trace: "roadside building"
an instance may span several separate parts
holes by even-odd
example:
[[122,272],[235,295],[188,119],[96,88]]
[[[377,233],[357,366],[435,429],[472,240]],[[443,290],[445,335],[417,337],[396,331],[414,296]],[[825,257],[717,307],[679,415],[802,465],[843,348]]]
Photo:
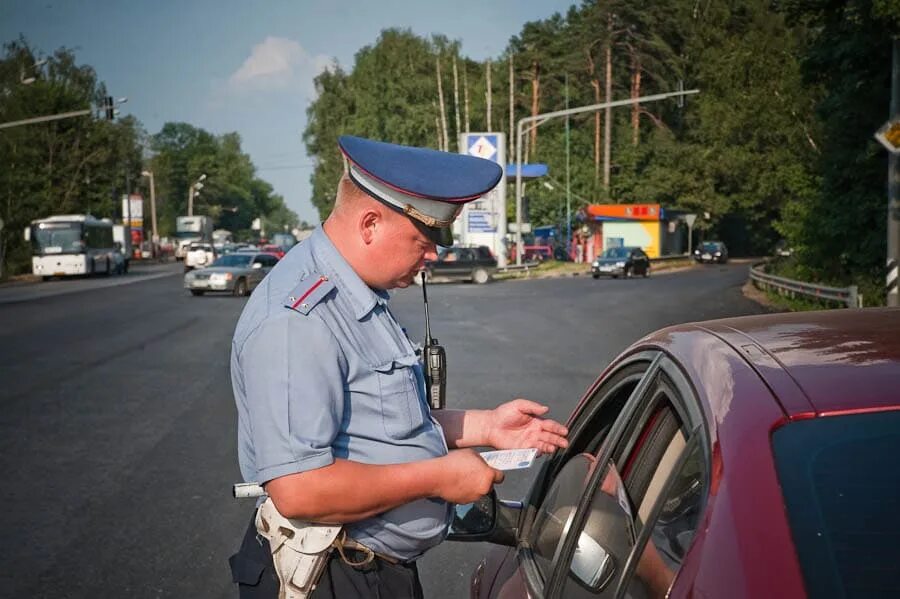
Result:
[[681,221],[680,212],[664,209],[660,204],[591,204],[580,210],[576,215],[576,220],[579,224],[573,234],[573,259],[582,262],[590,262],[609,247],[637,246],[642,248],[650,258],[679,253],[683,253],[686,245],[686,229]]

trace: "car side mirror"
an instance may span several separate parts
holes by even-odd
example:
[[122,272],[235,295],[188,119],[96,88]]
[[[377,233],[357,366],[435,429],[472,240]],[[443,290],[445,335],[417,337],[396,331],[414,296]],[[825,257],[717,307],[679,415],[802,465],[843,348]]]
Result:
[[522,502],[502,500],[498,500],[493,489],[490,494],[484,496],[472,503],[455,505],[453,519],[451,523],[448,540],[463,542],[486,542],[509,546],[515,546],[517,539],[519,517],[523,509]]
[[25,228],[23,234],[25,242],[26,241],[30,241],[31,239],[30,228]]
[[252,264],[252,268],[254,269],[258,269],[262,268],[262,264],[259,262],[255,262]]

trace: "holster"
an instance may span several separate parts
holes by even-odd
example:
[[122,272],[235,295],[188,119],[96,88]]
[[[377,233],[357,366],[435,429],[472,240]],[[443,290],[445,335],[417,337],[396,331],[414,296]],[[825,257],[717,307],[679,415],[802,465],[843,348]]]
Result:
[[279,599],[305,599],[313,592],[326,566],[330,553],[341,530],[341,525],[321,524],[286,518],[279,513],[271,499],[267,498],[257,511],[255,522],[258,533],[268,540],[280,586]]

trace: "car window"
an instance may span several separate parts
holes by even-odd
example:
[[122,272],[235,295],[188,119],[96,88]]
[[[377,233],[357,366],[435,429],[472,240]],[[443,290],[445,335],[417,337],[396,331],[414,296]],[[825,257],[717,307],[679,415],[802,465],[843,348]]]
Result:
[[481,246],[477,249],[477,253],[480,259],[484,260],[485,259],[491,259],[492,255],[489,248]]
[[474,261],[473,250],[469,249],[461,249],[460,252],[460,260],[462,261],[469,262]]
[[630,421],[616,423],[624,432],[616,446],[604,453],[606,442],[616,442],[612,437],[601,446],[595,457],[610,456],[602,473],[598,473],[599,484],[585,491],[592,495],[583,517],[567,536],[577,540],[570,558],[559,563],[566,571],[561,597],[614,597],[620,586],[626,588],[628,596],[659,598],[665,597],[696,530],[704,502],[707,476],[706,459],[698,435],[684,419],[676,404],[678,391],[666,374],[659,371],[648,387]]
[[[701,444],[695,443],[687,452],[679,469],[675,472],[666,468],[659,468],[654,478],[664,482],[662,475],[674,474],[668,491],[662,499],[660,512],[652,526],[650,537],[643,550],[628,586],[628,596],[665,597],[691,543],[698,526],[703,505],[706,474],[705,461]],[[673,444],[680,444],[684,450],[684,442],[673,440]],[[675,454],[666,456],[675,460]]]
[[256,260],[261,263],[265,267],[273,267],[279,260],[273,256],[265,255],[260,255]]
[[[570,447],[563,458],[563,463],[549,482],[549,487],[540,502],[540,506],[529,536],[536,567],[545,581],[549,580],[553,559],[558,548],[564,539],[563,528],[557,523],[572,515],[575,506],[586,489],[587,477],[590,464],[584,464],[586,458],[592,464],[614,421],[649,365],[649,361],[639,361],[625,365],[611,375],[587,397],[583,416],[572,426],[570,434]],[[573,470],[584,475],[579,480]],[[574,460],[579,466],[570,465]]]
[[585,492],[590,473],[595,463],[595,458],[589,454],[577,454],[566,463],[554,479],[537,513],[532,530],[531,543],[535,564],[545,580],[549,579],[554,558],[563,540],[579,501]]
[[897,495],[900,484],[900,471],[893,463],[892,457],[900,455],[900,411],[825,417],[793,422],[776,430],[772,436],[772,446],[790,527],[809,597],[900,597],[900,579],[898,575],[898,548],[900,544],[900,512]]

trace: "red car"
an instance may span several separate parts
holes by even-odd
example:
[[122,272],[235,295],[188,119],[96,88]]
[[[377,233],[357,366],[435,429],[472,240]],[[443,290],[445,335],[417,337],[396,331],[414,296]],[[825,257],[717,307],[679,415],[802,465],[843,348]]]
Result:
[[264,245],[259,248],[259,252],[268,253],[274,255],[279,259],[283,258],[286,253],[281,246],[269,244],[270,245]]
[[900,357],[900,309],[871,309],[764,315],[684,325],[663,329],[637,342],[612,363],[588,391],[569,420],[570,447],[546,459],[525,502],[498,501],[493,495],[457,509],[451,539],[497,543],[473,575],[470,594],[475,599],[625,597],[769,598],[784,597],[900,597]]

